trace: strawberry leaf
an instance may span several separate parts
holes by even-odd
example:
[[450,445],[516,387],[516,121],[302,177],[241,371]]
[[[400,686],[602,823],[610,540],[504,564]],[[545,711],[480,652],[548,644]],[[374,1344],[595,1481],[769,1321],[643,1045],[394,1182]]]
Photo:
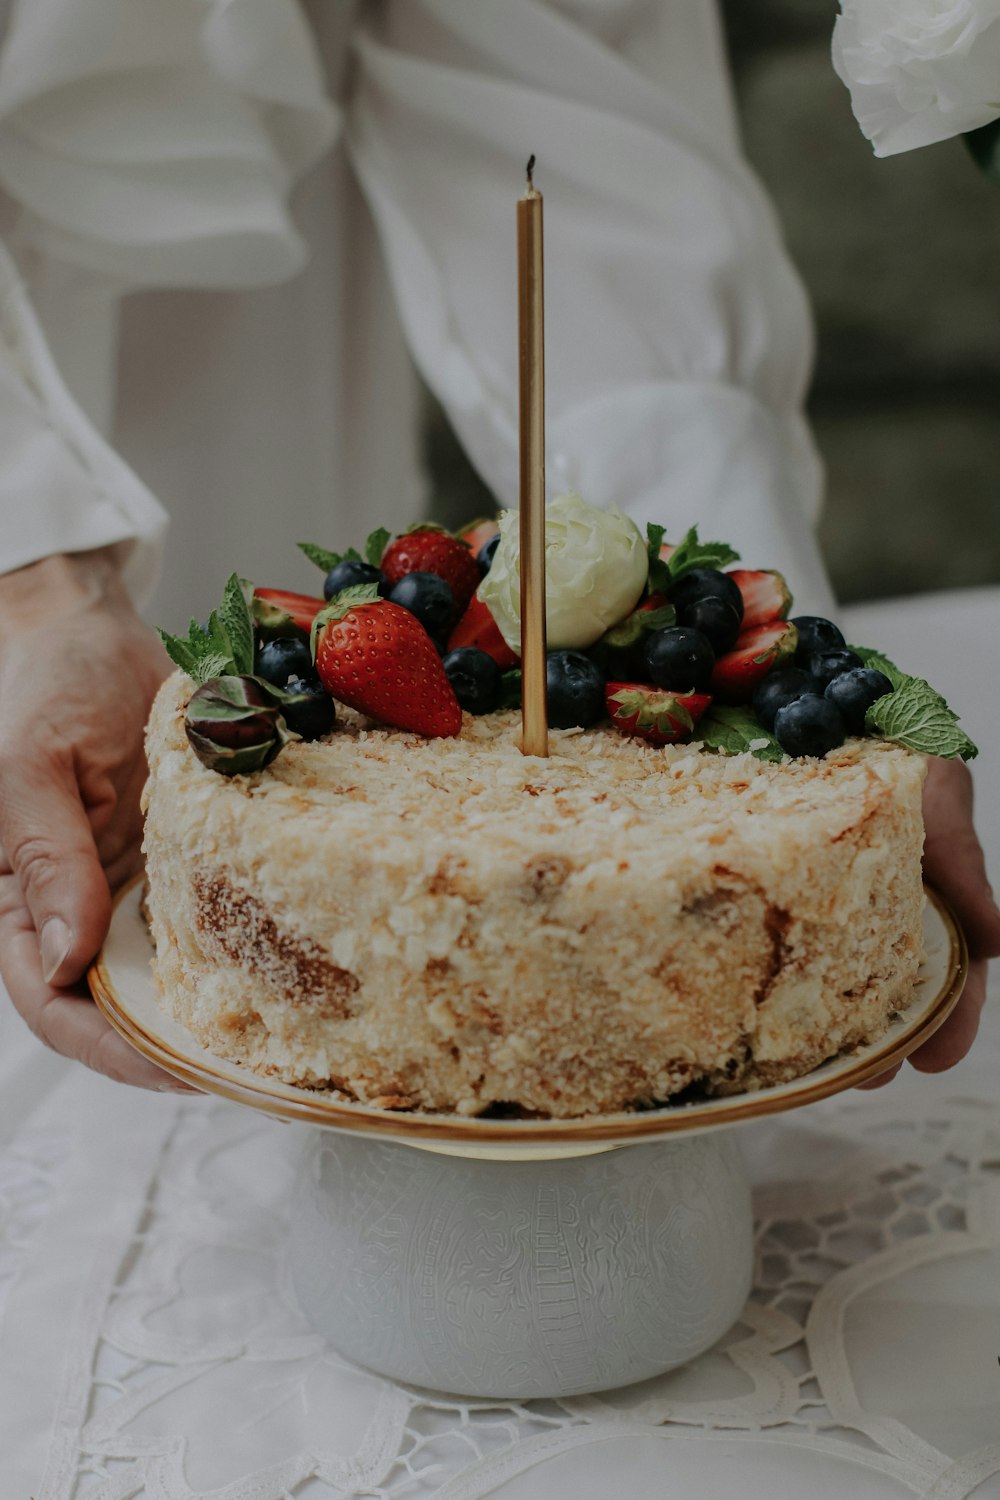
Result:
[[696,567],[720,569],[739,559],[739,554],[725,542],[699,542],[697,527],[691,527],[666,563],[670,581],[676,582],[683,574]]
[[785,756],[776,739],[766,731],[753,713],[744,707],[733,707],[713,704],[699,722],[696,736],[707,748],[730,754],[751,752],[759,761],[780,762]]
[[315,660],[317,638],[326,623],[339,621],[353,609],[361,605],[378,604],[383,602],[378,592],[378,585],[373,583],[356,585],[343,590],[333,597],[325,609],[319,611],[313,621],[310,640],[312,655]]
[[370,533],[365,543],[365,558],[370,565],[377,568],[380,566],[382,556],[391,539],[391,532],[384,528],[379,528]]

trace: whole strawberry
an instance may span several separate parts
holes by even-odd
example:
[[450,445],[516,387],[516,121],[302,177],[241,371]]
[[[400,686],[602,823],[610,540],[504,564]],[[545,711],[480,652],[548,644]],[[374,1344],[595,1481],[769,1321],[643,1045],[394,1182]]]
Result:
[[452,736],[461,730],[462,711],[429,635],[409,611],[379,597],[376,585],[346,589],[316,619],[313,630],[316,670],[324,687],[337,700],[388,725],[432,737]]
[[437,527],[427,525],[412,529],[390,542],[381,559],[380,567],[391,588],[411,572],[425,572],[435,574],[449,584],[455,597],[454,620],[460,619],[482,579],[475,555],[466,542]]

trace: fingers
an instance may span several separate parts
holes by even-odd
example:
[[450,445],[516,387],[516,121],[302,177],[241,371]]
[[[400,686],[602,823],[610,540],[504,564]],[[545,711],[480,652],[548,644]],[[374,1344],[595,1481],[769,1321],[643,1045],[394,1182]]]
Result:
[[74,1058],[114,1080],[158,1091],[194,1092],[137,1053],[105,1020],[92,1001],[77,992],[53,990],[42,978],[37,940],[28,910],[19,903],[14,876],[0,877],[4,897],[0,908],[0,953],[3,957],[3,978],[15,1008],[40,1040],[62,1055]]
[[43,979],[59,986],[76,981],[102,944],[110,919],[110,891],[79,795],[71,757],[54,755],[44,758],[5,757],[0,796],[0,841],[19,884],[37,936]]
[[974,960],[970,965],[969,973],[963,994],[949,1017],[934,1035],[910,1056],[909,1061],[918,1071],[931,1073],[948,1070],[962,1059],[970,1049],[978,1031],[982,1009],[986,998],[987,965],[985,960]]
[[989,885],[984,858],[972,821],[973,798],[971,775],[961,762],[932,759],[929,763],[924,800],[925,839],[924,862],[925,876],[955,908],[975,957],[1000,956],[1000,913]]

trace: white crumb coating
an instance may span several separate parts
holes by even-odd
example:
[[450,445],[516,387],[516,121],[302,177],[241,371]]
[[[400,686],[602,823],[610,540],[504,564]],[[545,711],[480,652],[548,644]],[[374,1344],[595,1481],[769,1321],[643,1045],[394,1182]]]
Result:
[[160,690],[149,725],[146,852],[155,970],[168,1009],[214,1052],[288,1081],[334,1088],[365,1102],[471,1114],[501,1105],[561,1118],[661,1103],[693,1083],[729,1091],[796,1076],[846,1046],[876,1038],[911,996],[920,951],[923,758],[878,740],[852,741],[826,758],[763,764],[749,755],[721,756],[692,745],[655,749],[609,728],[552,733],[548,760],[521,755],[517,713],[465,718],[460,738],[434,739],[374,727],[345,711],[328,741],[290,744],[266,771],[228,779],[202,767],[186,742],[182,719],[192,683],[178,672]]

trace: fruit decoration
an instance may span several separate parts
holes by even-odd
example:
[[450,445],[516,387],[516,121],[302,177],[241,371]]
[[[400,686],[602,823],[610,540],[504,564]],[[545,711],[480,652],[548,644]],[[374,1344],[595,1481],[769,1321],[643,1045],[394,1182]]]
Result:
[[209,769],[225,775],[246,774],[264,769],[278,754],[290,738],[279,698],[268,685],[251,676],[227,675],[209,680],[198,687],[189,702],[185,718],[185,734],[200,761]]

